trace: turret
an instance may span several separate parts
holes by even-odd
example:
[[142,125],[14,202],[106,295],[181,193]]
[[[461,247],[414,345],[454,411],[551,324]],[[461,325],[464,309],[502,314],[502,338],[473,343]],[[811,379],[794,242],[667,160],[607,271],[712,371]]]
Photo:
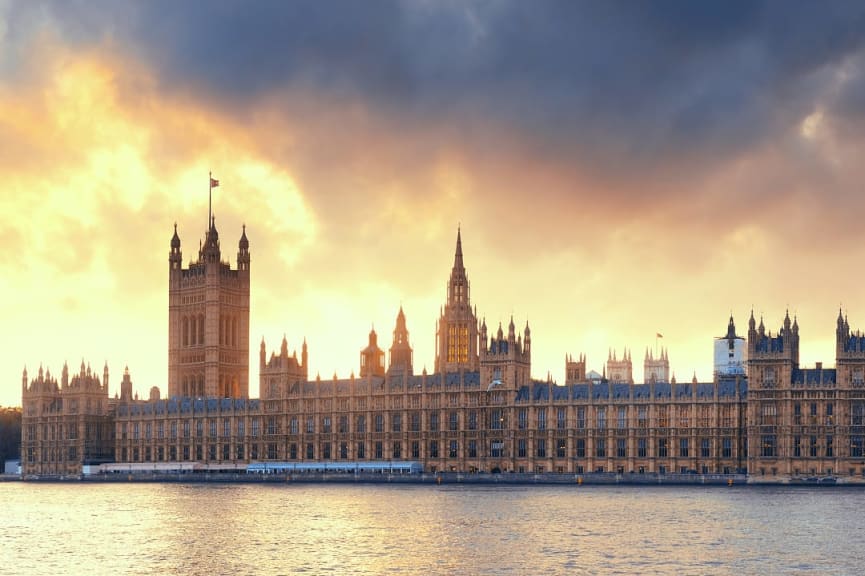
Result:
[[128,367],[127,365],[124,370],[123,377],[121,384],[121,393],[120,398],[121,402],[129,402],[133,399],[132,390],[132,383]]
[[249,244],[245,231],[246,228],[244,223],[243,228],[242,235],[239,241],[239,249],[237,257],[237,262],[238,270],[248,272],[250,263]]
[[204,244],[201,249],[200,260],[207,263],[220,263],[221,255],[218,231],[215,225],[215,216],[211,216],[210,226],[207,232]]
[[377,335],[373,327],[369,334],[368,346],[361,351],[360,374],[361,377],[375,376],[384,376],[385,371],[384,360],[384,353],[377,345]]
[[392,345],[390,349],[390,362],[388,368],[388,373],[405,373],[409,375],[413,374],[413,351],[409,342],[409,334],[406,323],[406,318],[402,306],[400,306],[394,327]]
[[104,367],[103,374],[103,378],[102,385],[106,392],[108,390],[109,376],[109,369],[106,360]]
[[175,222],[174,227],[174,233],[171,239],[170,243],[169,264],[170,272],[180,271],[182,266],[182,261],[181,242],[177,232],[177,225]]
[[528,321],[527,320],[524,332],[523,344],[524,346],[524,353],[529,354],[531,350],[531,334]]
[[266,364],[266,346],[265,341],[263,336],[260,346],[260,368],[264,368]]
[[304,369],[304,373],[308,375],[308,355],[307,342],[305,336],[302,346],[302,365]]
[[63,387],[64,387],[68,386],[69,380],[68,364],[64,361],[64,363],[61,374],[61,383]]
[[26,393],[28,389],[28,375],[27,370],[25,365],[22,376],[22,394]]

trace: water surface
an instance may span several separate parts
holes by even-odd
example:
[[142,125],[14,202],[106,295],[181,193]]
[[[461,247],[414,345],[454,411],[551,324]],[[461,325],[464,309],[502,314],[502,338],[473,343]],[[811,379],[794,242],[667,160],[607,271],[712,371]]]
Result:
[[0,572],[19,574],[655,574],[861,574],[865,568],[862,530],[865,526],[865,490],[833,488],[485,486],[170,484],[86,484],[0,483]]

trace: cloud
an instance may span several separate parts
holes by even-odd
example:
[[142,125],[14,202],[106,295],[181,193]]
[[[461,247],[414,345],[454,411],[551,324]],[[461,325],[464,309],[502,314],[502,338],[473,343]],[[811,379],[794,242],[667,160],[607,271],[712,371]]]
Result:
[[[722,332],[731,309],[742,327],[752,304],[771,320],[786,303],[799,310],[802,329],[821,330],[822,308],[865,306],[865,302],[836,279],[865,256],[861,189],[863,61],[861,5],[666,2],[646,9],[613,2],[375,2],[334,7],[316,2],[121,3],[116,2],[0,3],[0,173],[5,191],[0,197],[3,285],[8,303],[27,293],[35,304],[3,309],[21,336],[6,364],[42,349],[73,355],[105,351],[113,366],[129,361],[144,390],[163,381],[165,340],[165,258],[173,223],[177,220],[185,261],[193,258],[205,224],[204,173],[212,169],[222,183],[213,196],[224,256],[232,260],[242,224],[247,223],[253,261],[253,342],[263,333],[272,348],[285,331],[293,348],[308,335],[314,371],[349,373],[373,321],[381,336],[388,333],[400,301],[406,306],[417,366],[431,365],[436,315],[452,261],[456,226],[461,224],[474,301],[491,326],[514,315],[532,322],[536,375],[559,370],[562,353],[586,351],[598,370],[609,346],[639,348],[658,331],[664,333],[680,375],[702,367],[707,338]],[[140,353],[128,342],[136,337],[149,351]],[[47,338],[43,325],[61,326]]]
[[273,92],[296,91],[322,94],[337,101],[360,102],[380,115],[413,121],[471,125],[482,131],[492,122],[543,142],[557,142],[558,155],[612,172],[621,160],[648,168],[677,154],[696,162],[737,153],[744,147],[774,138],[806,111],[822,88],[822,75],[862,48],[865,8],[859,2],[839,2],[827,7],[807,3],[731,2],[715,5],[674,2],[636,9],[630,3],[541,2],[405,2],[385,0],[362,4],[348,3],[335,7],[312,1],[243,3],[239,2],[53,3],[45,10],[64,36],[77,43],[113,43],[152,67],[162,90],[192,91],[203,100],[220,103],[242,117]]

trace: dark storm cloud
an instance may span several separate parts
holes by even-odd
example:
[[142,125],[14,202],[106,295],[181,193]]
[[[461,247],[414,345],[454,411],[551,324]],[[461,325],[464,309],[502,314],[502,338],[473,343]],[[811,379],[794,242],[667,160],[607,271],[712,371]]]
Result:
[[363,2],[328,2],[297,0],[266,2],[141,2],[118,7],[116,3],[64,2],[51,5],[48,11],[66,36],[77,41],[110,39],[152,65],[164,89],[194,92],[241,114],[254,107],[261,97],[284,91],[302,90],[336,100],[358,101],[398,122],[434,120],[438,124],[483,128],[489,121],[511,129],[559,154],[592,155],[591,161],[649,166],[674,154],[697,158],[730,153],[774,136],[811,111],[835,66],[861,49],[865,28],[865,5],[861,2],[587,2],[565,1],[433,2],[386,0]]

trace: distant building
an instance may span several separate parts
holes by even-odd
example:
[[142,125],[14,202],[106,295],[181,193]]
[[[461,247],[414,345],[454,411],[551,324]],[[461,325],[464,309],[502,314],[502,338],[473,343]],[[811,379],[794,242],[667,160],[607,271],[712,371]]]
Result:
[[633,384],[633,368],[632,366],[631,353],[626,347],[623,351],[621,359],[617,359],[617,354],[615,350],[610,351],[606,365],[606,377],[610,382],[615,383]]
[[668,353],[665,348],[662,347],[656,359],[652,350],[647,349],[644,361],[644,382],[654,382],[665,383],[670,382],[670,367]]
[[733,376],[738,375],[742,376],[746,374],[747,350],[747,345],[745,339],[736,335],[734,320],[732,315],[729,320],[728,327],[726,335],[715,339],[714,348],[714,373],[718,375]]

